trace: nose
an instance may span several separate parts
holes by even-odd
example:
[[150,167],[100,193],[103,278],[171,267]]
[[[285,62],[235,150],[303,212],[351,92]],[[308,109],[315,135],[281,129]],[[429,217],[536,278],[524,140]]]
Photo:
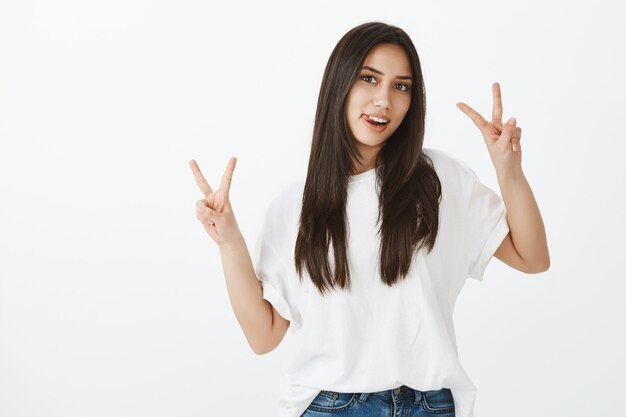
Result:
[[389,99],[389,93],[386,91],[379,91],[375,94],[374,98],[373,103],[376,107],[381,107],[387,109],[389,109],[390,102]]

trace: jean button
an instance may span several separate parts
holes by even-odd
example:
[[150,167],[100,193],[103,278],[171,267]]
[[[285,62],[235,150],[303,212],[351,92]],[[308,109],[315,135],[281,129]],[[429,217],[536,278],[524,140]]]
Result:
[[400,393],[401,389],[402,388],[397,388],[393,390],[394,394],[397,395]]

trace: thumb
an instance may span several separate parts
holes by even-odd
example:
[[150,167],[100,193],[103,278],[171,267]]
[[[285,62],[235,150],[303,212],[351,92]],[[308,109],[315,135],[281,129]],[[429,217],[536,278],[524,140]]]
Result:
[[513,116],[503,125],[502,134],[501,132],[500,140],[504,142],[506,146],[510,141],[516,129],[516,120]]
[[225,203],[225,195],[224,191],[220,190],[219,189],[216,193],[216,199],[217,207],[217,211],[221,213],[223,210]]

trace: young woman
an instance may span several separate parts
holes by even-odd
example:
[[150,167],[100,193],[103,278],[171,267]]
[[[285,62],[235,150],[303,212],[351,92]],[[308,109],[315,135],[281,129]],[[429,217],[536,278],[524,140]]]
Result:
[[280,415],[284,417],[341,415],[347,416],[472,416],[476,390],[459,361],[452,317],[455,301],[468,276],[481,281],[488,263],[493,256],[516,269],[530,274],[548,270],[549,256],[541,215],[521,168],[521,130],[512,118],[503,124],[499,84],[493,84],[494,107],[491,123],[464,103],[457,104],[479,128],[496,171],[502,197],[483,184],[464,162],[444,151],[423,147],[425,116],[425,92],[419,57],[408,35],[401,29],[377,21],[356,26],[338,42],[328,61],[321,85],[306,179],[291,183],[269,204],[252,262],[228,198],[236,158],[231,158],[218,191],[213,192],[193,160],[189,162],[204,198],[197,202],[197,217],[219,246],[233,310],[253,350],[260,355],[274,350],[290,328],[297,346],[291,361],[281,376]]

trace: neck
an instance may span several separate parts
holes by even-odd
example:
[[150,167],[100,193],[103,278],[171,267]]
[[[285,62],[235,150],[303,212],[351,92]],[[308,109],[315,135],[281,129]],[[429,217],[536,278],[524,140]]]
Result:
[[363,157],[363,162],[355,161],[353,165],[354,169],[352,175],[356,175],[374,168],[377,167],[377,163],[376,158],[378,154],[377,150],[374,152],[365,152],[361,150],[361,154]]

